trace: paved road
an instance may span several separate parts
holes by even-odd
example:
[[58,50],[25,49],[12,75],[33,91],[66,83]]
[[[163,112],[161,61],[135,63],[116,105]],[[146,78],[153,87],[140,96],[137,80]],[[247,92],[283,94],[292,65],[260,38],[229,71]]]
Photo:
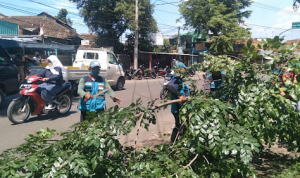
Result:
[[[8,106],[12,99],[18,97],[18,95],[6,97],[6,102],[4,106],[0,111],[0,153],[9,148],[15,147],[23,143],[24,143],[24,139],[27,135],[39,130],[48,128],[56,130],[60,132],[68,130],[70,126],[78,122],[80,115],[76,108],[78,103],[78,98],[73,98],[73,105],[69,114],[62,117],[58,117],[54,114],[50,115],[43,115],[39,117],[34,116],[29,119],[26,123],[15,125],[8,120],[6,111]],[[163,78],[159,78],[155,79],[131,80],[129,82],[127,79],[124,90],[118,91],[115,92],[116,96],[121,98],[124,102],[119,106],[124,107],[129,106],[132,102],[141,97],[144,105],[149,101],[156,98],[159,98],[159,94],[162,87],[163,82]],[[145,129],[140,129],[138,142],[142,142],[150,138],[154,135],[159,135],[157,136],[162,137],[161,133],[171,129],[174,125],[174,119],[170,112],[170,107],[166,110],[162,110],[161,112],[156,114],[157,118],[157,125],[151,125],[148,133]],[[120,142],[124,144],[129,145],[135,144],[134,143],[136,135],[136,130],[134,130],[126,136],[121,136]],[[111,107],[115,105],[110,98],[106,98],[107,102],[107,107]],[[197,82],[198,87],[202,86],[203,82],[202,80]],[[198,77],[194,77],[193,79],[198,79]],[[157,104],[162,101],[158,100]]]

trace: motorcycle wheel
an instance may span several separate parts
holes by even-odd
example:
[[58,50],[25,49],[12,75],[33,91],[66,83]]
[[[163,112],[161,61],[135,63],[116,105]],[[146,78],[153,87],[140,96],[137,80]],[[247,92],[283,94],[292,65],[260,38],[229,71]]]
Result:
[[65,114],[69,112],[71,108],[72,104],[72,100],[70,96],[66,94],[65,94],[61,96],[57,99],[58,103],[59,103],[61,104],[57,105],[57,110],[59,114]]
[[163,100],[166,98],[168,93],[168,89],[164,88],[163,88],[160,93],[160,99]]
[[153,79],[157,78],[156,77],[156,74],[155,73],[151,73],[152,80]]
[[131,76],[127,75],[125,75],[125,79],[127,80],[131,80]]
[[138,79],[141,80],[142,79],[142,75],[140,74],[138,74]]
[[29,118],[30,114],[30,107],[28,103],[25,106],[25,108],[23,112],[22,110],[24,107],[25,101],[23,100],[15,100],[11,102],[7,110],[8,117],[11,122],[15,124],[19,124],[24,122]]

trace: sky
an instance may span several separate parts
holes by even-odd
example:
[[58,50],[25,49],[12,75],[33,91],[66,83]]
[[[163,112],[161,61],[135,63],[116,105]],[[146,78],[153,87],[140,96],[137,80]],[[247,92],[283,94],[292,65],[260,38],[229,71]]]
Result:
[[[300,9],[295,12],[292,7],[293,0],[254,0],[254,3],[246,10],[251,10],[252,12],[251,16],[247,19],[245,19],[246,25],[251,28],[252,38],[271,38],[282,33],[281,36],[285,36],[285,40],[297,39],[300,38],[300,29],[295,31],[295,29],[284,32],[292,27],[292,22],[300,22]],[[5,0],[0,0],[0,13],[9,16],[29,16],[43,12],[46,12],[54,16],[56,16],[61,8],[66,8],[69,13],[68,17],[70,17],[73,22],[73,28],[75,28],[78,33],[88,33],[89,31],[83,20],[80,16],[79,11],[76,7],[76,4],[72,3],[67,0],[50,0],[46,1],[38,0],[13,0],[9,1]],[[183,3],[179,0],[150,0],[153,5],[154,3],[154,11],[153,15],[157,22],[159,29],[163,34],[165,39],[173,35],[178,33],[178,26],[182,26],[185,20],[181,20],[178,24],[175,20],[180,19],[178,4]],[[181,32],[186,32],[188,31],[181,28]],[[125,40],[125,34],[123,34],[122,39]]]

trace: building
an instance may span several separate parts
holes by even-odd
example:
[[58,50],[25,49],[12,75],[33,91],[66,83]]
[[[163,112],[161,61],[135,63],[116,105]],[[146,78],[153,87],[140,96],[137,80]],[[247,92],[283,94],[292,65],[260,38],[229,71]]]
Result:
[[[98,37],[95,33],[81,33],[83,34],[79,34],[79,37],[83,40],[87,40],[89,41],[89,45],[85,45],[85,47],[97,48],[99,47],[96,42]],[[81,47],[83,47],[82,45]]]
[[0,36],[5,35],[30,35],[28,36],[40,35],[40,32],[43,32],[43,38],[40,39],[45,43],[56,43],[68,45],[80,45],[81,39],[78,33],[70,26],[66,23],[49,14],[44,11],[36,16],[6,16],[0,13]]
[[178,53],[193,54],[200,54],[207,51],[208,47],[207,48],[206,42],[208,42],[209,38],[210,38],[208,34],[206,37],[202,37],[202,34],[198,34],[194,32],[189,32],[187,33],[181,33],[180,36],[180,40],[179,49],[177,49],[178,39],[178,35],[171,36],[169,39],[170,44],[172,45],[173,53],[180,52]]

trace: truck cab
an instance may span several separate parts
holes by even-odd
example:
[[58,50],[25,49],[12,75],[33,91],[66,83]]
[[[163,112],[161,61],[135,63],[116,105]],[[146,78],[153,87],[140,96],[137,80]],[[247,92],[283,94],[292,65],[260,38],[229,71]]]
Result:
[[117,58],[113,52],[100,48],[79,48],[77,51],[76,58],[74,62],[73,63],[73,67],[78,67],[81,69],[88,69],[90,62],[96,60],[100,62],[101,66],[100,76],[105,77],[110,85],[110,86],[114,87],[119,90],[123,88],[125,83],[124,72],[122,67],[119,63]]

